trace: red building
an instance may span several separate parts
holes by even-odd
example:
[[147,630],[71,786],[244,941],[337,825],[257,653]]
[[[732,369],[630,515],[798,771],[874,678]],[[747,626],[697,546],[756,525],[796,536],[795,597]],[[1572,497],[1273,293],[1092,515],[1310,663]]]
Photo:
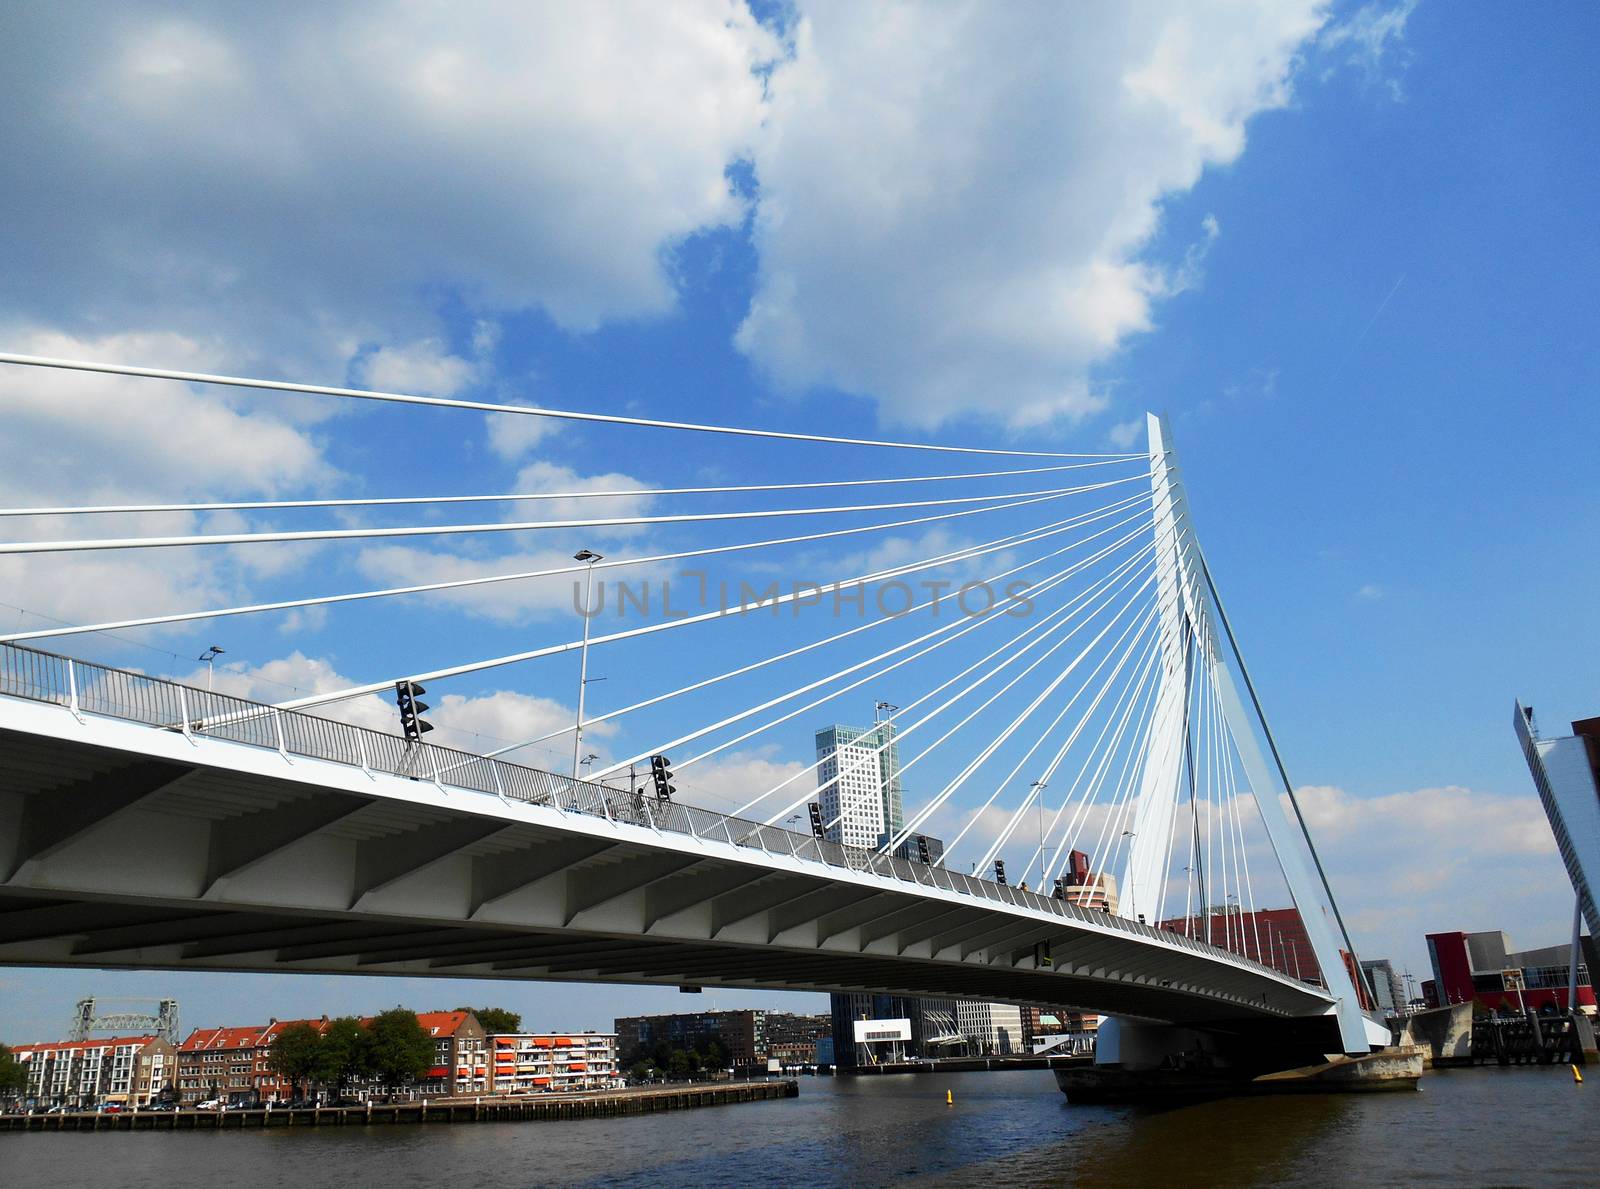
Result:
[[[1474,933],[1453,932],[1430,934],[1426,938],[1435,979],[1423,984],[1425,996],[1433,1006],[1473,1002],[1494,1013],[1519,1014],[1526,1010],[1568,1012],[1569,946],[1562,945],[1521,952],[1510,951],[1508,935],[1497,930]],[[1597,1005],[1586,962],[1578,966],[1577,1008],[1593,1014]]]
[[265,1025],[194,1030],[177,1049],[179,1098],[185,1107],[204,1100],[254,1097],[257,1101],[286,1100],[292,1096],[292,1085],[271,1069],[268,1060],[272,1043],[283,1030],[301,1023],[324,1032],[329,1022],[327,1016],[314,1020],[288,1021],[271,1020]]
[[[1160,928],[1181,933],[1242,955],[1298,980],[1325,985],[1321,970],[1299,911],[1295,908],[1262,909],[1249,913],[1231,906],[1228,910],[1214,909],[1208,914],[1168,920],[1161,923]],[[1350,954],[1341,949],[1340,954],[1347,971],[1357,988],[1362,1008],[1371,1009],[1371,995]]]

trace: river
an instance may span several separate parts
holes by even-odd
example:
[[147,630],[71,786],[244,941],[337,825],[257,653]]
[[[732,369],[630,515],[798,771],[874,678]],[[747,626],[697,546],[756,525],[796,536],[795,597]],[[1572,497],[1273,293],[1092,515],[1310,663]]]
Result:
[[0,1183],[18,1188],[185,1189],[189,1186],[376,1186],[387,1189],[442,1185],[478,1189],[560,1184],[620,1186],[781,1184],[803,1186],[858,1186],[910,1181],[952,1186],[1030,1185],[1175,1187],[1187,1185],[1595,1185],[1600,1181],[1600,1074],[1576,1086],[1566,1067],[1447,1071],[1426,1075],[1418,1093],[1233,1100],[1169,1110],[1068,1106],[1046,1071],[801,1080],[799,1099],[596,1121],[219,1132],[0,1134]]

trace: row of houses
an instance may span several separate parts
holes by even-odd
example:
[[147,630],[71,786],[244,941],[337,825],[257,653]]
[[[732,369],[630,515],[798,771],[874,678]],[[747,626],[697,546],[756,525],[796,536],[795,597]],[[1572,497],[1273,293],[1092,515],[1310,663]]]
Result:
[[[15,1045],[12,1052],[28,1073],[27,1086],[18,1097],[34,1104],[86,1107],[107,1103],[136,1108],[171,1100],[184,1107],[215,1100],[242,1103],[286,1102],[295,1088],[271,1066],[272,1043],[288,1028],[303,1024],[324,1032],[331,1020],[321,1019],[271,1021],[262,1025],[196,1029],[177,1047],[159,1035]],[[619,1085],[615,1033],[538,1033],[488,1034],[471,1011],[417,1013],[418,1023],[436,1043],[433,1063],[415,1088],[424,1095],[458,1097],[499,1096],[601,1089]]]

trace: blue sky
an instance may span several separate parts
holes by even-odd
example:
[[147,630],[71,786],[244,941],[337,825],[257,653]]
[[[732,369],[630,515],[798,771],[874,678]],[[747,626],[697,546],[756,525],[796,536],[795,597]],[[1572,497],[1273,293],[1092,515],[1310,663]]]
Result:
[[[994,13],[800,4],[759,14],[709,0],[654,23],[486,8],[464,27],[371,3],[336,17],[222,16],[181,4],[18,14],[0,88],[22,120],[0,180],[14,205],[0,326],[10,350],[764,427],[1048,450],[1117,451],[1146,409],[1169,412],[1202,540],[1365,956],[1392,955],[1423,976],[1426,930],[1505,928],[1525,947],[1564,938],[1571,896],[1509,728],[1511,698],[1531,700],[1549,729],[1597,710],[1595,280],[1600,259],[1592,8],[1564,5],[1531,22],[1490,4],[1269,5],[1226,15],[1184,5],[1062,19],[1048,6]],[[7,372],[9,503],[494,491],[940,472],[945,461],[570,425],[535,436],[528,422]],[[187,676],[208,643],[228,648],[219,682],[267,700],[567,639],[573,620],[560,586],[468,606],[389,601],[288,618],[255,617],[56,644],[83,656]],[[421,580],[564,550],[520,539],[401,543],[409,552],[327,546],[52,559],[0,565],[0,620],[8,630]],[[505,1002],[555,1026],[598,1026],[619,1013],[690,1002],[660,990],[6,970],[0,1035],[54,1032],[79,992],[177,994],[192,1024],[411,1003]],[[446,742],[478,747],[560,725],[572,702],[576,667],[566,659],[451,682]],[[773,734],[700,783],[706,800],[807,761],[812,726],[871,713],[869,689]],[[628,655],[596,652],[592,711],[656,691],[639,673],[700,673],[710,646],[681,633]],[[637,750],[741,702],[731,689],[596,740],[606,758]],[[719,660],[805,633],[745,625],[718,637]],[[688,532],[585,537],[604,551],[686,547]],[[813,550],[790,561],[821,579],[837,555]],[[769,535],[732,525],[693,534],[699,543]],[[729,991],[721,1004],[816,1001]],[[285,514],[253,527],[329,523]]]

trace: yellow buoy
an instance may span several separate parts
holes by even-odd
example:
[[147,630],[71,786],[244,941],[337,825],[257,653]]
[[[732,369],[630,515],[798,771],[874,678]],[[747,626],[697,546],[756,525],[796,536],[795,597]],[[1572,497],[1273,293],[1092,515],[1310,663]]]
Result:
[[[947,1106],[953,1105],[953,1092],[947,1088],[946,1097]],[[1576,1074],[1576,1067],[1574,1067],[1575,1072]],[[1579,1079],[1581,1082],[1581,1075]]]
[[1579,1084],[1583,1084],[1583,1077],[1577,1065],[1572,1063],[1571,1068],[1575,1083]]

